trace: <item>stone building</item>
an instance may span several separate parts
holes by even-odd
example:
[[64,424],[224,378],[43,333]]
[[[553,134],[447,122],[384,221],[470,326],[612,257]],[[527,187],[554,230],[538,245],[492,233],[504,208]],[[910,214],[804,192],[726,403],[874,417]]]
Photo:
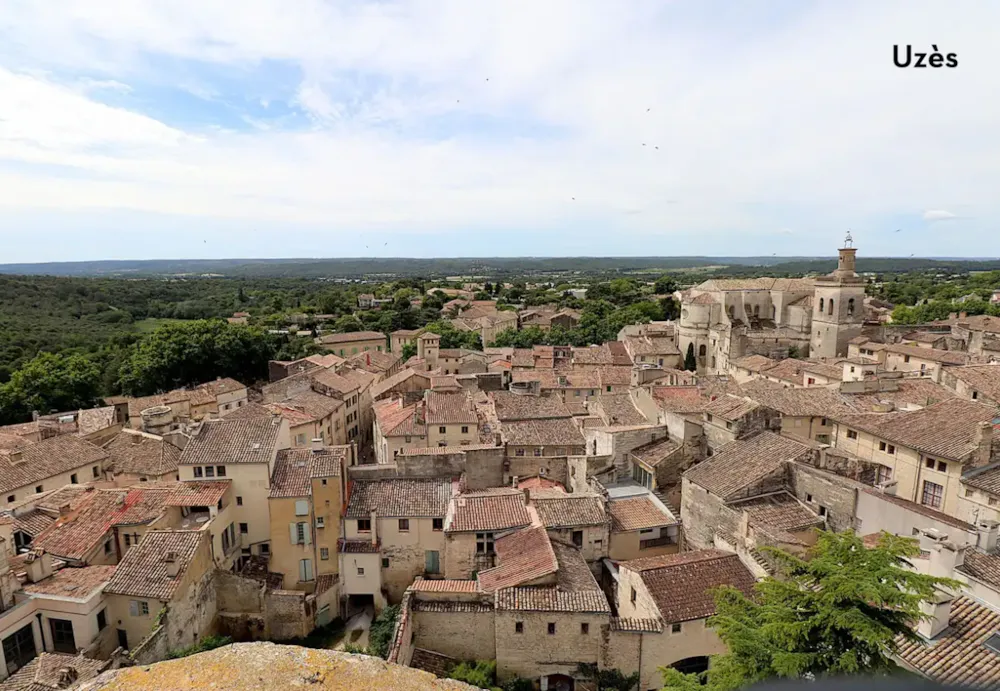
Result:
[[790,349],[817,357],[830,357],[847,354],[847,341],[860,334],[863,320],[864,282],[855,272],[855,250],[849,235],[845,247],[839,250],[838,268],[830,274],[812,279],[710,279],[682,294],[680,319],[677,329],[677,346],[683,359],[690,346],[695,356],[699,373],[718,374],[727,372],[732,361],[754,354],[780,358],[787,356]]
[[453,497],[449,503],[445,520],[445,576],[450,579],[469,579],[472,574],[494,566],[496,559],[495,543],[498,538],[515,530],[532,524],[533,520],[527,509],[525,493],[515,488],[498,487],[474,492],[465,492]]

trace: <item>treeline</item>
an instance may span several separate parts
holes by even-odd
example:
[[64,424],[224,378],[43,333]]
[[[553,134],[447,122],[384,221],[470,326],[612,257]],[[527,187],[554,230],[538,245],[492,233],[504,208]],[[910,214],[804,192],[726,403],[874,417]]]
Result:
[[673,310],[673,300],[663,300],[659,302],[644,300],[622,307],[617,307],[608,300],[588,301],[582,312],[579,324],[576,328],[568,329],[556,326],[545,332],[536,326],[526,328],[519,331],[512,329],[505,330],[499,334],[493,343],[487,345],[503,347],[529,348],[535,345],[561,345],[584,346],[616,340],[619,332],[625,325],[645,323],[669,318],[663,304],[665,302]]
[[1000,316],[1000,305],[990,304],[983,300],[969,300],[960,303],[952,301],[931,301],[915,306],[899,305],[895,307],[892,313],[893,322],[901,324],[917,324],[946,319],[953,313],[959,313],[964,312],[970,315],[979,315]]

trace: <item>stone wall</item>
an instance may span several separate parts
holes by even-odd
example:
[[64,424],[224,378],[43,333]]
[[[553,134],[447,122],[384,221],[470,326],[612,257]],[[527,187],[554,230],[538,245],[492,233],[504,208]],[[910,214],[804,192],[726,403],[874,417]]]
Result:
[[515,476],[519,478],[538,476],[542,476],[566,485],[568,479],[567,456],[544,456],[540,457],[530,456],[512,456],[508,458],[509,468],[504,475],[502,484],[510,484]]
[[164,624],[167,645],[170,650],[180,649],[196,643],[200,637],[214,633],[217,610],[216,590],[214,582],[214,571],[209,571],[198,581],[190,585],[181,597],[170,602],[168,606]]
[[790,491],[801,501],[818,513],[821,506],[826,508],[826,519],[830,529],[836,531],[854,529],[858,491],[865,485],[845,477],[809,466],[803,463],[789,463],[789,476]]
[[273,590],[267,592],[265,596],[265,621],[268,638],[272,640],[284,640],[306,636],[312,630],[314,621],[314,613],[310,613],[310,604],[306,600],[306,593],[299,591]]
[[390,479],[399,477],[412,478],[451,478],[465,475],[467,488],[471,490],[503,485],[503,473],[504,451],[503,447],[489,447],[487,448],[474,448],[446,453],[442,453],[433,448],[425,453],[407,453],[397,455],[391,464],[371,464],[352,466],[348,469],[349,478],[353,480],[368,479]]
[[432,606],[435,611],[427,611],[429,603],[424,603],[418,600],[413,603],[414,647],[429,650],[461,660],[488,659],[496,659],[496,649],[494,613],[491,607],[481,606],[479,611],[448,611],[450,605],[460,605],[461,610],[476,608],[476,605],[468,606],[464,603],[435,602]]
[[594,428],[584,430],[587,446],[588,455],[595,456],[610,456],[616,470],[617,475],[622,478],[630,476],[628,454],[636,448],[667,436],[668,432],[666,425],[643,426],[610,428],[612,427]]
[[387,657],[388,662],[408,667],[412,658],[414,636],[412,607],[413,597],[413,591],[409,590],[404,593],[396,622],[394,634]]
[[[639,669],[641,658],[641,646],[644,633],[634,632],[612,631],[610,626],[603,626],[602,635],[599,664],[602,669],[617,669],[627,674]],[[656,688],[651,686],[644,686],[640,685],[639,689]]]
[[129,658],[131,662],[137,665],[145,665],[157,662],[166,658],[170,650],[167,639],[166,627],[162,625],[153,629],[149,635],[137,646],[130,653]]
[[257,640],[261,639],[282,640],[306,636],[315,626],[315,600],[302,591],[267,590],[261,581],[222,571],[216,571],[214,580],[216,601],[218,605],[218,627],[221,633],[232,636],[235,640]]
[[261,581],[240,576],[227,571],[218,570],[215,575],[216,595],[219,612],[241,613],[262,612],[264,600],[265,584]]
[[[496,654],[498,679],[503,680],[516,676],[530,679],[555,674],[573,676],[579,663],[598,664],[603,646],[602,626],[608,625],[609,617],[603,614],[515,611],[501,611],[496,613]],[[550,623],[555,625],[555,634],[549,634],[547,628]],[[516,631],[516,622],[521,622],[523,626],[521,634]],[[588,633],[582,633],[582,624],[588,624]]]

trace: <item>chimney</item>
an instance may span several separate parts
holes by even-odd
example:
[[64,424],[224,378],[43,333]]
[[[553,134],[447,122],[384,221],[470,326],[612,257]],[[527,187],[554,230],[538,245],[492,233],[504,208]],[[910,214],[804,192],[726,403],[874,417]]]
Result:
[[367,366],[371,366],[371,362],[370,353],[366,353],[366,362]]
[[314,453],[318,453],[322,451],[324,445],[324,441],[321,437],[311,438],[311,451]]
[[998,534],[998,523],[994,521],[980,521],[977,526],[978,539],[977,542],[977,547],[984,552],[992,552],[997,548]]
[[67,666],[59,669],[57,685],[58,688],[69,688],[78,680],[78,673],[76,669],[72,667]]
[[965,551],[966,547],[942,540],[936,544],[931,545],[929,571],[930,575],[945,578],[953,578],[956,567],[961,566],[964,562]]
[[983,421],[978,423],[974,434],[972,443],[976,448],[973,454],[972,463],[972,467],[980,467],[986,465],[990,462],[993,433],[993,428],[990,422]]
[[163,560],[166,566],[166,570],[168,578],[176,578],[180,570],[180,564],[177,553],[173,551],[168,551]]
[[9,455],[9,460],[12,465],[15,465],[23,462],[23,452],[20,450],[12,450]]
[[26,576],[29,582],[36,583],[45,579],[52,575],[53,571],[51,562],[51,558],[49,554],[40,549],[35,549],[28,552],[24,560]]
[[937,591],[929,600],[921,602],[920,608],[925,617],[918,622],[916,629],[918,634],[929,640],[933,639],[948,627],[950,618],[950,613],[953,596],[942,591]]
[[516,488],[518,485],[519,477],[517,476],[512,476],[512,487]]
[[136,445],[141,444],[142,440],[142,436],[138,434],[132,434],[130,435],[131,439],[131,444]]
[[373,546],[378,544],[378,530],[377,526],[378,516],[376,510],[372,509],[370,513],[371,533]]

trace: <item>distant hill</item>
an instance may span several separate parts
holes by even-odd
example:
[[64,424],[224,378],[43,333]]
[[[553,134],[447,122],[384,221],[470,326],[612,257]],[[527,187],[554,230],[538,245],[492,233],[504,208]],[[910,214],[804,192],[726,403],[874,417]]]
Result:
[[[836,266],[836,259],[815,257],[528,257],[506,258],[317,258],[257,259],[240,258],[222,259],[118,260],[71,262],[0,264],[0,274],[121,277],[142,276],[220,275],[230,277],[353,278],[369,277],[412,276],[438,277],[460,275],[505,276],[563,273],[598,274],[641,271],[646,272],[698,269],[736,275],[758,274],[763,267],[775,275],[796,275],[830,271]],[[906,271],[938,268],[951,271],[1000,269],[1000,260],[931,258],[858,258],[858,271]]]

